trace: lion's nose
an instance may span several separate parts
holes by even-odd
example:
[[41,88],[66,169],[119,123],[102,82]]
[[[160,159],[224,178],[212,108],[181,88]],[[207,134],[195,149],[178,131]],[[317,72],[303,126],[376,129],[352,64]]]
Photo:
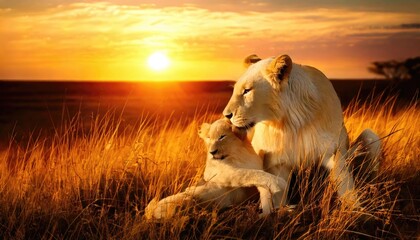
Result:
[[225,115],[226,118],[231,119],[233,116],[233,114],[231,113]]
[[219,151],[216,149],[217,150],[210,151],[210,154],[214,155],[215,154]]

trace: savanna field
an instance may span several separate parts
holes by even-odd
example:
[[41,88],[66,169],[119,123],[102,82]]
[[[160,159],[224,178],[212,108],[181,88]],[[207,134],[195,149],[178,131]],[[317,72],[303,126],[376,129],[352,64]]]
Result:
[[[210,204],[192,204],[181,210],[174,218],[164,221],[145,221],[143,210],[154,197],[162,198],[178,192],[200,181],[206,155],[204,145],[196,132],[201,124],[217,119],[231,92],[224,82],[222,89],[202,85],[200,88],[172,86],[150,88],[148,95],[141,90],[122,90],[124,98],[101,91],[81,97],[68,91],[66,97],[59,91],[58,96],[49,97],[21,95],[13,104],[2,106],[10,116],[20,120],[15,122],[2,120],[2,143],[0,151],[0,239],[226,239],[418,239],[420,235],[420,107],[416,98],[402,105],[396,96],[374,96],[365,101],[354,100],[344,108],[345,122],[352,142],[365,128],[371,128],[383,138],[383,151],[378,175],[373,177],[361,172],[356,179],[362,209],[350,209],[340,203],[332,186],[327,180],[323,171],[315,166],[309,169],[295,169],[294,186],[289,198],[296,206],[293,210],[282,208],[265,218],[258,218],[258,201],[251,200],[242,205],[220,210]],[[26,123],[36,121],[36,115],[45,113],[45,118],[33,125]],[[2,95],[3,103],[8,96]],[[188,96],[188,92],[194,92],[193,96]]]

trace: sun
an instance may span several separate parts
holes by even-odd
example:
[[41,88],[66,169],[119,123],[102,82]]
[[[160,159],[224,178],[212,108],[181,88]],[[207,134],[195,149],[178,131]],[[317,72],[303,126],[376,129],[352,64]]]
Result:
[[162,52],[155,52],[149,56],[147,62],[148,62],[148,66],[153,70],[158,71],[162,71],[168,68],[170,64],[170,61],[166,54]]

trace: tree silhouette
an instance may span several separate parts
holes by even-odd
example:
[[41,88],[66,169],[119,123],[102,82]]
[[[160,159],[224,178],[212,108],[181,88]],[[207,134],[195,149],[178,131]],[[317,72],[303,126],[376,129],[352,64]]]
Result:
[[407,59],[404,63],[407,69],[408,69],[408,73],[411,79],[414,80],[420,81],[420,55],[419,57],[411,58]]
[[373,73],[384,76],[387,79],[397,82],[408,80],[415,80],[420,81],[420,55],[419,57],[409,58],[404,61],[399,62],[395,60],[385,61],[377,61],[372,63],[373,66],[368,67],[368,70]]

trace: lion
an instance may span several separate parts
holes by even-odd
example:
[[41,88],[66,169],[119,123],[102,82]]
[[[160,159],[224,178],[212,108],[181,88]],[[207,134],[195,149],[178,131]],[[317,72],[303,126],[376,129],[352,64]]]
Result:
[[[357,157],[368,163],[370,173],[374,174],[378,171],[381,152],[381,142],[379,136],[370,129],[364,130],[350,148],[347,130],[346,130],[340,101],[331,83],[323,73],[314,67],[293,63],[290,57],[286,55],[262,59],[255,55],[251,55],[245,59],[245,65],[247,69],[235,84],[231,98],[223,111],[224,116],[235,126],[240,129],[251,129],[251,144],[254,150],[263,160],[263,169],[268,173],[288,180],[286,190],[280,191],[281,197],[273,198],[275,208],[287,205],[287,192],[290,185],[290,179],[291,171],[297,167],[305,167],[315,164],[323,166],[330,171],[330,179],[336,185],[338,194],[343,203],[351,207],[360,207],[355,188],[354,179],[345,161],[350,158]],[[249,196],[240,188],[233,192],[230,188],[211,183],[194,188],[194,198],[200,202],[214,201],[222,208],[244,200]],[[166,203],[154,201],[150,205],[165,208]],[[191,200],[191,194],[184,193],[184,198]],[[223,201],[219,196],[224,196]]]
[[[234,86],[233,93],[223,112],[224,116],[230,120],[235,127],[242,128],[253,128],[253,135],[251,143],[254,149],[263,159],[264,170],[283,179],[289,179],[292,169],[299,167],[306,167],[312,164],[319,164],[331,172],[330,178],[337,188],[337,192],[341,200],[351,206],[360,206],[354,188],[354,180],[345,160],[361,146],[365,149],[367,160],[373,162],[371,171],[376,171],[378,167],[377,160],[380,154],[381,145],[380,138],[371,129],[366,129],[359,137],[353,147],[349,149],[348,133],[345,127],[341,105],[340,101],[331,83],[323,73],[314,67],[297,64],[287,55],[262,59],[255,55],[251,55],[245,59],[247,70],[239,79]],[[286,200],[275,204],[286,205]],[[284,195],[288,191],[283,191]]]
[[[206,193],[201,190],[210,187],[213,189],[221,189],[235,187],[257,187],[260,194],[260,204],[262,211],[261,217],[273,212],[274,208],[273,202],[278,202],[282,200],[277,198],[283,196],[282,192],[286,187],[286,181],[263,170],[263,161],[256,153],[247,137],[247,133],[245,129],[239,129],[235,127],[226,119],[219,119],[211,124],[207,123],[203,123],[199,131],[200,138],[205,142],[207,149],[207,155],[203,179],[207,185],[187,188],[184,192],[167,197],[157,203],[156,199],[152,200],[146,208],[146,218],[167,218],[174,215],[176,208],[189,200],[196,198]],[[233,203],[234,199],[243,199],[244,192],[239,190],[231,192],[230,201],[225,199],[224,205]]]

